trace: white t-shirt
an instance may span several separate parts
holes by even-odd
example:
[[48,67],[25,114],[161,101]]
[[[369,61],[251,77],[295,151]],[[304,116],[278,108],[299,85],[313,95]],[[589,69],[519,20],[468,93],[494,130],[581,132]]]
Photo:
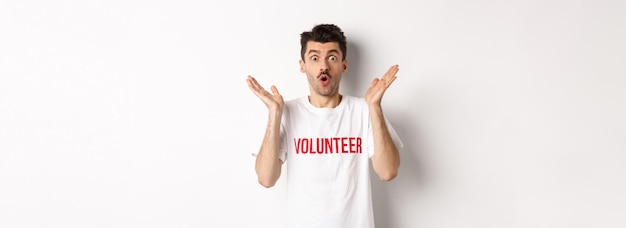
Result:
[[[343,95],[340,104],[334,108],[318,108],[313,106],[306,96],[285,102],[281,126],[280,159],[284,161],[287,169],[286,174],[288,213],[286,218],[288,227],[307,228],[374,228],[374,222],[370,183],[369,160],[374,153],[372,131],[368,107],[364,99]],[[391,136],[399,150],[403,145],[390,123],[385,120]]]

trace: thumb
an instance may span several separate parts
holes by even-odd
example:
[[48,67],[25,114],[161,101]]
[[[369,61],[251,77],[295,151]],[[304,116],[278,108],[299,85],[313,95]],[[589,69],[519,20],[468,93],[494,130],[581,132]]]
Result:
[[380,80],[377,78],[375,78],[372,82],[371,86],[369,87],[372,87],[376,85]]
[[271,89],[274,95],[280,95],[280,94],[277,89],[273,84],[271,87]]

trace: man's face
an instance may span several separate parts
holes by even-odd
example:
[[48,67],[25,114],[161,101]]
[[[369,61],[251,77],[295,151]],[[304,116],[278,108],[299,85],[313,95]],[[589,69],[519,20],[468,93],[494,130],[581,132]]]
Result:
[[342,75],[347,69],[347,61],[343,60],[343,54],[341,51],[337,42],[319,43],[321,42],[308,41],[304,56],[304,61],[300,59],[300,68],[301,72],[306,73],[312,95],[315,93],[322,96],[332,96],[338,93],[339,85]]

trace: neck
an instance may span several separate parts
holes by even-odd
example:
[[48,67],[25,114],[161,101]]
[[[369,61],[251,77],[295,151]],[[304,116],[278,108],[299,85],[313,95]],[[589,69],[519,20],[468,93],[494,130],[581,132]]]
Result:
[[330,96],[323,96],[315,94],[308,96],[309,102],[314,106],[318,108],[334,108],[338,106],[341,101],[342,97],[342,95],[338,93],[335,94]]

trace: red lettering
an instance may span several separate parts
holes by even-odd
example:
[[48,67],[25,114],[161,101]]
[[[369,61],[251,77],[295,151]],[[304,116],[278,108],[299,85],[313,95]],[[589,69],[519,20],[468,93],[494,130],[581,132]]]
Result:
[[297,139],[297,141],[294,137],[293,141],[294,139],[295,150],[296,148],[296,153],[299,154],[300,148],[299,149],[301,139]]
[[317,141],[316,146],[317,146],[316,150],[317,148],[317,153],[319,154],[323,154],[324,152],[324,148],[325,148],[323,144],[324,140],[324,139],[321,138],[317,138],[316,141]]
[[355,142],[354,144],[355,139],[354,137],[350,137],[349,140],[349,147],[350,153],[354,153],[356,152],[355,147]]
[[294,138],[293,140],[296,154],[313,154],[354,153],[362,153],[362,137],[333,137],[331,138]]
[[303,154],[305,154],[309,152],[308,148],[309,144],[309,140],[307,138],[303,138],[302,141],[301,146],[302,144],[302,146],[301,150]]
[[312,138],[308,139],[310,140],[309,149],[309,154],[315,154],[315,151],[313,149],[313,140]]
[[330,138],[326,138],[324,139],[325,145],[325,150],[326,154],[331,153],[333,153],[332,148],[331,140]]
[[361,137],[360,137],[356,138],[357,153],[362,153],[361,142],[362,138],[361,140]]

